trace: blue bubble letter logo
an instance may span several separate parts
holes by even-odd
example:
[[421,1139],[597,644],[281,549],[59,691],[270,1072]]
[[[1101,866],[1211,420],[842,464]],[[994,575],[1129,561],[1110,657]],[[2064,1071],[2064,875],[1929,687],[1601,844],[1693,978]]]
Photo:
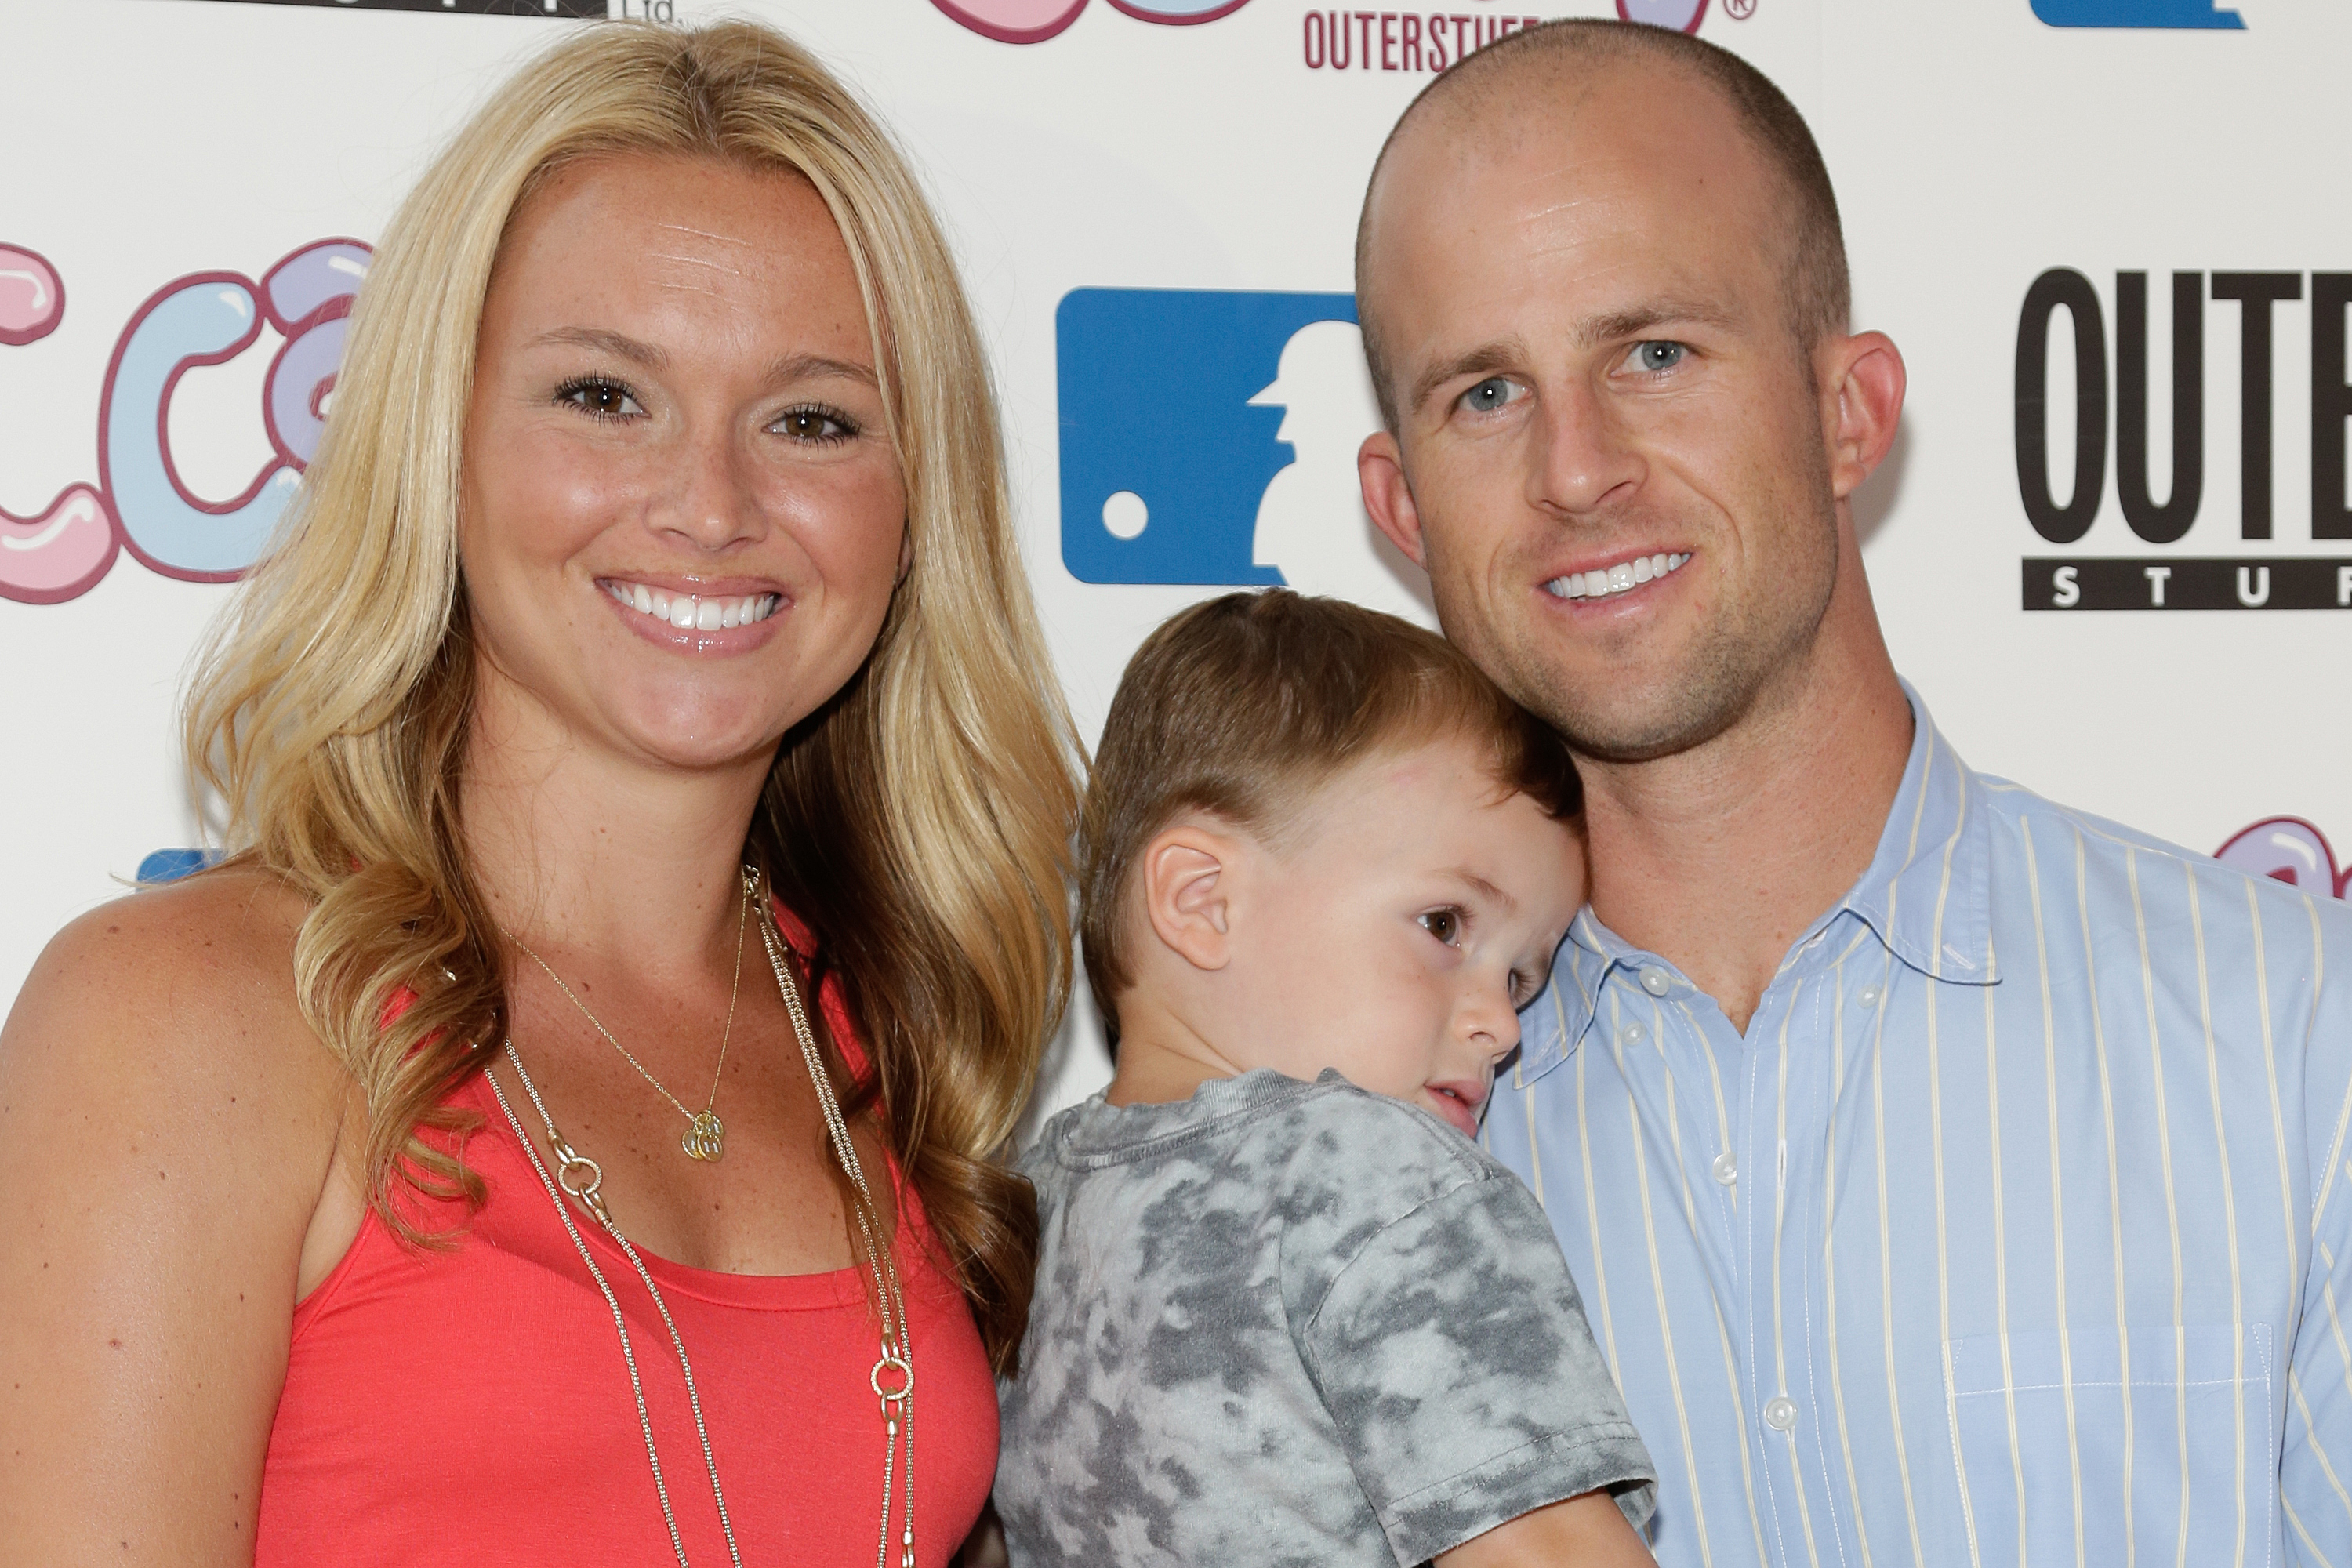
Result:
[[2059,27],[2242,30],[2246,25],[2237,12],[2221,8],[2217,0],[2031,0],[2033,14],[2047,25]]
[[[1068,570],[1080,580],[1097,584],[1275,584],[1286,580],[1274,563],[1260,566],[1255,546],[1260,504],[1276,476],[1301,456],[1282,434],[1290,405],[1267,395],[1283,378],[1285,349],[1305,328],[1334,321],[1354,341],[1355,307],[1351,294],[1079,289],[1064,297],[1056,314],[1063,556]],[[1345,457],[1352,478],[1352,441]]]

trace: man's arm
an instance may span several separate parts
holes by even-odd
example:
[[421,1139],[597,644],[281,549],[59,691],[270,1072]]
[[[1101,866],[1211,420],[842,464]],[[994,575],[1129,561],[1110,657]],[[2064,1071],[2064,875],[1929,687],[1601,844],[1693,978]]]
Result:
[[1436,1557],[1436,1568],[1551,1568],[1555,1565],[1571,1565],[1575,1568],[1652,1568],[1654,1559],[1608,1491],[1596,1491],[1535,1510]]
[[2352,1324],[2352,1249],[2346,1245],[2352,1220],[2352,1181],[2337,1169],[2315,1230],[2304,1314],[2286,1368],[2285,1426],[2279,1481],[2286,1523],[2287,1561],[2316,1568],[2352,1562],[2352,1376],[2344,1354]]
[[[2286,1360],[2284,1437],[2279,1476],[2286,1562],[2311,1565],[2352,1563],[2352,1174],[2345,1168],[2352,1148],[2352,990],[2340,982],[2320,987],[2303,1045],[2305,1094],[2303,1135],[2313,1209],[2311,1241],[2299,1322]],[[2330,921],[2313,962],[2315,972],[2339,973],[2352,953],[2344,952]]]

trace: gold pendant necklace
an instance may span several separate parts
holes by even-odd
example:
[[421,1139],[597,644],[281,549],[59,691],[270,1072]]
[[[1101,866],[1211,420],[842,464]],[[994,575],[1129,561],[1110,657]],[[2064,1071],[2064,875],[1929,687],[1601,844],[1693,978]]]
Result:
[[740,987],[745,916],[751,905],[756,876],[747,868],[739,912],[739,926],[730,1003],[717,1068],[705,1107],[698,1112],[688,1109],[640,1063],[539,954],[520,938],[501,928],[499,932],[541,968],[562,994],[649,1084],[690,1121],[688,1129],[680,1141],[683,1152],[693,1160],[716,1163],[723,1156],[724,1125],[715,1112],[715,1100],[724,1067]]
[[[887,1436],[877,1568],[888,1568],[894,1510],[901,1517],[899,1568],[915,1568],[913,1429],[914,1370],[911,1363],[911,1330],[894,1254],[878,1244],[881,1227],[865,1173],[809,1026],[799,991],[781,954],[778,935],[761,899],[761,938],[821,1107],[835,1155],[852,1183],[852,1205],[874,1290],[880,1333],[880,1354],[869,1374],[869,1385],[878,1399]],[[633,1392],[658,1501],[679,1568],[690,1568],[667,1488],[626,1321],[615,1296],[562,1199],[565,1194],[575,1199],[627,1257],[664,1323],[679,1364],[732,1568],[742,1568],[689,1358],[666,1302],[635,1248],[617,1226],[601,1194],[602,1167],[563,1140],[509,1037],[503,1051],[542,1122],[559,1169],[551,1175],[492,1070],[484,1068],[494,1097],[612,1314]],[[759,873],[745,868],[746,894],[756,900]]]

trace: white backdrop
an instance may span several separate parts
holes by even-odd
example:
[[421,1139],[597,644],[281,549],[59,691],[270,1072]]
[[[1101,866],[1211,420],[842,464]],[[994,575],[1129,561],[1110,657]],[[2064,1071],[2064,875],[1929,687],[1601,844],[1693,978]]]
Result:
[[[2352,6],[2318,0],[1624,0],[1632,15],[1694,27],[1772,74],[1813,121],[1843,203],[1860,323],[1891,331],[1907,354],[1913,392],[1895,458],[1864,495],[1865,556],[1896,658],[1970,762],[2184,844],[2336,888],[2321,829],[2352,834],[2351,748],[2336,720],[2342,528],[2345,292],[2324,275],[2352,268],[2352,222],[2332,176]],[[374,236],[432,149],[514,62],[578,23],[530,17],[551,1],[0,0],[0,997],[11,997],[49,932],[164,848],[199,842],[180,784],[173,714],[187,653],[228,590],[215,582],[299,472],[311,386],[333,356],[339,299],[365,252],[305,247]],[[1001,374],[1024,546],[1058,668],[1090,740],[1131,647],[1157,620],[1223,582],[1288,580],[1412,609],[1411,591],[1370,548],[1345,457],[1372,422],[1346,301],[1356,204],[1380,138],[1442,57],[1528,14],[1612,15],[1616,0],[1449,0],[1455,12],[1344,12],[1296,0],[651,0],[680,21],[752,14],[813,44],[877,103],[911,147],[956,237]],[[2242,491],[2246,321],[2271,321],[2271,537],[2249,538]],[[2054,269],[2102,340],[2079,379],[2074,310],[2049,316],[2045,351],[2019,364],[2021,313],[2039,279]],[[2197,505],[2176,504],[2175,393],[2201,391]],[[1106,1070],[1087,1018],[1065,1037],[1051,1099],[1089,1090]],[[2080,437],[2103,476],[2096,512],[2072,492]],[[2203,350],[2175,376],[2177,287]],[[2146,430],[2143,484],[2118,461]],[[2021,428],[2047,448],[2020,479]]]

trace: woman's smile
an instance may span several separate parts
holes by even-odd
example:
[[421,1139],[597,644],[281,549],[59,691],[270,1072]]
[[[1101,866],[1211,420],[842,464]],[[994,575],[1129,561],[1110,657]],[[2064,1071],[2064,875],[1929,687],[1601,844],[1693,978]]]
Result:
[[676,579],[599,575],[594,581],[629,633],[662,647],[699,655],[729,656],[748,653],[766,646],[777,633],[781,616],[794,604],[792,595],[774,584],[740,581],[682,583]]

